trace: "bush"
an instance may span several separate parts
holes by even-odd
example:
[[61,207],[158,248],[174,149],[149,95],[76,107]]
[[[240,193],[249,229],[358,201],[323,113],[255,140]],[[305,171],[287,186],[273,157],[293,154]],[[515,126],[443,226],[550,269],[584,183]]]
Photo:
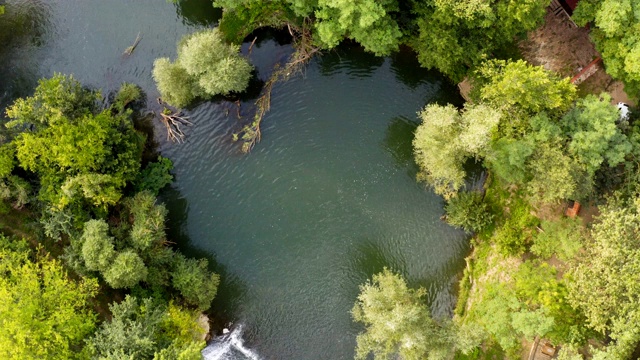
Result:
[[532,253],[543,258],[549,258],[555,253],[560,260],[567,261],[575,256],[582,246],[582,241],[583,233],[580,219],[573,219],[565,218],[558,221],[542,221],[541,227],[543,232],[537,234],[534,238],[534,242],[530,249]]
[[493,238],[495,242],[504,256],[516,256],[520,255],[526,250],[526,246],[532,234],[534,227],[538,225],[538,219],[532,215],[530,206],[522,199],[516,199],[511,205],[508,216],[504,224],[496,230]]
[[450,199],[444,208],[447,215],[447,222],[452,225],[463,229],[467,232],[479,232],[491,224],[495,215],[490,213],[488,205],[483,202],[482,194],[478,192],[473,191],[469,192],[461,192],[456,196]]

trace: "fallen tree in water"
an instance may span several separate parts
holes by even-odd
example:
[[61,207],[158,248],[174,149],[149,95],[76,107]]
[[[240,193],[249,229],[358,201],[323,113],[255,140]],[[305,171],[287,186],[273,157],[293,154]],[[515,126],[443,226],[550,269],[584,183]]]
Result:
[[274,85],[279,81],[284,81],[297,74],[302,73],[304,67],[320,48],[313,43],[311,28],[312,25],[310,19],[305,19],[301,27],[293,26],[287,22],[287,28],[294,39],[293,44],[295,51],[284,66],[276,65],[270,78],[265,84],[261,95],[255,103],[256,109],[252,122],[246,125],[238,132],[233,134],[233,141],[242,141],[241,152],[246,153],[251,151],[255,145],[261,138],[261,134],[260,125],[266,113],[270,110],[271,98],[271,93]]
[[187,126],[192,125],[187,116],[183,115],[181,111],[172,111],[165,107],[163,111],[160,114],[162,123],[164,124],[167,131],[167,139],[173,141],[171,142],[183,143],[186,135],[182,132],[181,125]]

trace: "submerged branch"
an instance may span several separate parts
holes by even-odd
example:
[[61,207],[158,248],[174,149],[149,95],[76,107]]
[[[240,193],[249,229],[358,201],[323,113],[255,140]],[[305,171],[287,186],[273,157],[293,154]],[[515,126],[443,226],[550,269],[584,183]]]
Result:
[[130,56],[133,52],[141,40],[141,33],[139,32],[133,44],[127,48],[126,49],[123,53],[123,55]]
[[181,125],[189,126],[194,124],[189,121],[189,117],[183,115],[181,111],[172,111],[165,107],[161,113],[160,111],[161,120],[165,126],[167,133],[167,139],[173,142],[182,143],[184,142],[185,135],[182,130]]
[[266,82],[261,95],[255,103],[256,107],[256,111],[252,122],[246,125],[237,133],[232,134],[234,141],[241,140],[243,143],[241,149],[243,153],[247,153],[251,151],[257,142],[261,141],[261,134],[260,125],[266,113],[270,110],[271,96],[272,89],[276,82],[287,79],[292,76],[302,72],[305,66],[315,53],[319,52],[320,48],[314,45],[312,40],[311,23],[309,19],[305,19],[301,28],[287,24],[288,31],[294,36],[294,44],[295,51],[291,56],[288,62],[283,66],[276,65],[272,74],[268,81]]

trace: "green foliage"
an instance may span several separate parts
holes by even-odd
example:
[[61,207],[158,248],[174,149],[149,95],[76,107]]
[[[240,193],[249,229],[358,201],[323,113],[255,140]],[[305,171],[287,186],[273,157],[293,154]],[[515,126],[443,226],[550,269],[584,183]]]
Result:
[[517,255],[521,255],[525,250],[535,228],[538,224],[538,219],[531,214],[532,209],[523,199],[517,198],[509,204],[505,223],[496,230],[493,239],[498,246],[500,251],[504,256]]
[[640,340],[640,313],[637,308],[640,301],[640,282],[637,277],[640,272],[640,218],[638,211],[640,201],[635,201],[626,205],[613,203],[601,209],[601,215],[591,231],[591,240],[585,247],[585,252],[576,266],[570,270],[569,297],[571,304],[581,309],[586,316],[590,326],[597,331],[608,334],[613,341],[603,358],[618,359],[629,358]]
[[625,91],[633,97],[638,97],[640,93],[640,36],[638,30],[640,26],[640,3],[636,0],[583,0],[575,10],[573,18],[577,24],[583,26],[590,22],[596,25],[591,27],[591,37],[603,59],[607,73],[625,84]]
[[109,234],[109,228],[107,223],[102,220],[91,220],[85,223],[81,241],[82,241],[82,255],[86,266],[89,270],[98,271],[104,271],[110,267],[116,254],[114,247],[114,239]]
[[0,329],[0,357],[4,359],[71,359],[78,358],[77,351],[82,345],[84,340],[94,329],[96,317],[89,309],[89,301],[96,294],[98,286],[94,279],[83,279],[77,282],[69,279],[62,266],[56,261],[44,256],[32,260],[24,245],[5,246],[10,240],[1,237],[0,256]]
[[580,169],[574,160],[565,154],[557,143],[542,143],[537,148],[535,153],[532,157],[529,167],[532,178],[527,184],[527,191],[534,202],[551,203],[574,197],[578,194],[578,186],[576,177],[580,174]]
[[617,107],[610,104],[612,98],[607,94],[602,94],[599,98],[591,94],[578,101],[574,109],[565,115],[562,119],[562,126],[566,133],[570,134],[570,140],[567,149],[590,174],[594,174],[601,166],[605,160],[610,167],[614,167],[623,162],[625,158],[632,150],[632,145],[617,125],[619,114]]
[[494,217],[487,204],[483,202],[483,195],[478,192],[472,191],[470,192],[460,192],[449,200],[445,206],[445,211],[447,215],[447,222],[452,225],[463,228],[466,232],[479,232],[491,224]]
[[503,137],[493,143],[485,162],[495,175],[510,184],[521,184],[525,182],[527,178],[527,161],[534,151],[533,145],[529,142],[525,140],[519,140]]
[[469,69],[473,69],[496,52],[505,49],[511,45],[517,37],[535,28],[542,22],[548,2],[544,0],[504,1],[479,0],[469,1],[452,1],[434,0],[415,6],[414,10],[418,16],[416,23],[418,34],[410,41],[412,46],[418,53],[418,58],[423,67],[436,69],[455,80],[460,82]]
[[544,111],[553,114],[562,114],[570,108],[576,96],[576,87],[571,83],[569,78],[562,79],[553,73],[546,70],[541,66],[533,66],[522,60],[513,61],[495,60],[490,60],[483,63],[474,74],[474,81],[479,89],[478,99],[497,108],[503,108],[511,113],[532,115]]
[[137,253],[131,250],[125,250],[118,253],[114,259],[112,264],[103,273],[105,281],[113,288],[129,288],[134,286],[141,281],[146,281],[148,270],[143,261]]
[[542,232],[539,232],[534,238],[534,242],[530,249],[532,253],[545,259],[549,258],[555,254],[560,260],[567,261],[574,257],[582,247],[584,235],[581,220],[577,219],[564,218],[557,221],[542,221],[541,226]]
[[[514,277],[515,283],[515,290],[518,297],[526,306],[528,310],[537,313],[541,322],[548,324],[545,332],[540,331],[530,335],[543,335],[557,343],[569,344],[580,346],[584,344],[591,332],[585,327],[585,319],[583,314],[570,305],[568,298],[568,290],[563,280],[558,279],[556,269],[545,263],[535,263],[528,261],[521,265]],[[526,325],[528,320],[522,318]]]
[[[403,278],[385,268],[383,272],[375,275],[372,282],[368,282],[360,288],[360,293],[352,312],[354,320],[365,324],[367,330],[357,336],[356,359],[365,359],[372,352],[375,358],[386,359],[396,355],[405,360],[416,359],[437,359],[451,357],[457,349],[467,352],[478,345],[478,334],[471,329],[466,328],[459,332],[450,324],[440,324],[431,319],[429,308],[422,302],[426,291],[422,288],[415,290],[408,288]],[[464,341],[457,340],[458,337]]]
[[154,64],[153,76],[160,92],[165,101],[177,107],[184,107],[197,96],[210,97],[220,94],[226,95],[232,92],[241,92],[247,87],[253,68],[246,59],[239,55],[239,46],[226,44],[217,28],[203,31],[188,35],[178,44],[178,58],[174,64],[165,58],[157,59]]
[[154,195],[148,192],[140,192],[128,202],[130,212],[133,217],[133,224],[130,235],[130,245],[138,251],[142,252],[154,247],[162,246],[166,239],[165,228],[165,220],[167,213],[166,208],[162,205],[156,205],[156,200]]
[[0,147],[0,178],[5,178],[9,176],[12,172],[16,164],[16,159],[15,157],[16,151],[15,147],[11,144],[2,144]]
[[140,87],[134,84],[128,83],[123,83],[118,91],[115,96],[114,103],[115,108],[120,112],[124,112],[125,108],[130,104],[138,100],[142,97],[142,93]]
[[402,34],[398,25],[389,13],[399,10],[397,0],[384,0],[380,1],[368,0],[351,1],[347,0],[318,0],[318,7],[315,12],[317,37],[325,48],[334,48],[343,38],[347,37],[358,42],[367,50],[379,56],[389,55],[393,51],[397,50],[400,38]]
[[173,168],[173,164],[170,159],[160,156],[159,156],[157,161],[149,163],[139,174],[134,184],[136,192],[148,191],[157,196],[160,190],[173,181],[173,177],[170,172]]
[[91,205],[104,207],[114,204],[119,198],[125,184],[133,179],[140,166],[142,137],[134,130],[131,120],[121,115],[114,116],[107,110],[96,115],[86,114],[82,118],[70,119],[61,118],[56,122],[36,132],[22,132],[15,140],[18,161],[21,167],[37,174],[40,178],[40,199],[54,206],[64,208],[72,202],[87,200]]
[[33,125],[38,128],[44,125],[52,125],[84,117],[95,112],[97,108],[97,103],[100,99],[100,94],[83,88],[81,84],[72,77],[56,73],[51,79],[40,79],[33,96],[16,100],[6,111],[7,115],[11,120],[5,126],[10,127]]
[[209,272],[208,267],[208,261],[205,259],[195,259],[187,258],[180,254],[176,254],[174,258],[174,268],[172,274],[172,286],[178,290],[188,303],[196,306],[202,310],[210,309],[211,303],[216,294],[220,280],[219,275]]
[[[214,0],[216,6],[224,8],[223,16],[219,24],[220,31],[226,41],[235,44],[241,44],[245,38],[255,30],[261,27],[283,28],[290,24],[295,25],[302,21],[296,16],[305,16],[309,14],[316,2],[312,0],[272,1],[246,0]],[[295,3],[299,4],[305,9],[301,9],[297,6],[289,6]],[[307,12],[303,15],[297,15],[298,11]],[[307,2],[312,3],[307,6]]]
[[416,130],[413,145],[416,162],[420,168],[418,179],[423,180],[433,186],[435,192],[449,198],[464,185],[464,175],[463,164],[468,157],[479,157],[485,153],[489,145],[492,134],[496,129],[501,117],[500,113],[484,105],[469,106],[461,113],[451,105],[443,106],[432,104],[419,113],[422,123]]
[[[197,323],[195,314],[171,304],[167,307],[161,304],[155,303],[150,299],[144,299],[140,301],[134,297],[128,296],[120,303],[114,303],[110,305],[112,316],[111,321],[102,323],[100,327],[93,337],[87,341],[95,359],[168,359],[178,359],[193,360],[201,358],[200,352],[206,344],[197,338],[201,330]],[[192,332],[187,334],[187,329]],[[199,357],[195,357],[196,351]]]
[[166,58],[159,58],[154,61],[153,76],[157,87],[164,100],[168,103],[178,107],[184,107],[194,100],[196,97],[204,95],[202,91],[197,85],[196,79],[189,75],[186,70],[176,63],[171,63],[170,59]]

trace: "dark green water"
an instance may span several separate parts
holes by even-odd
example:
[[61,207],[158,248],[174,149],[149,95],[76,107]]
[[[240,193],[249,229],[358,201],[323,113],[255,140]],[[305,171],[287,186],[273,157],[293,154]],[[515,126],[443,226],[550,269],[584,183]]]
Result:
[[[188,128],[188,141],[180,145],[161,143],[161,152],[174,161],[176,182],[163,196],[170,210],[170,233],[182,249],[190,254],[209,257],[224,278],[215,308],[222,316],[244,326],[246,344],[266,359],[352,359],[355,337],[362,327],[351,322],[350,313],[361,283],[386,266],[403,273],[411,285],[422,285],[429,290],[428,300],[435,315],[447,315],[453,307],[456,276],[462,268],[468,248],[467,236],[440,222],[443,201],[415,181],[415,168],[411,156],[411,140],[418,110],[429,102],[459,102],[456,89],[436,74],[422,71],[409,53],[381,59],[367,55],[357,48],[344,47],[315,59],[303,75],[274,86],[271,112],[265,117],[262,128],[263,138],[250,155],[239,155],[238,146],[230,141],[231,133],[242,125],[232,104],[225,102],[205,102],[188,111],[195,126]],[[0,90],[4,102],[33,90],[36,78],[57,72],[72,73],[85,84],[106,89],[116,89],[122,81],[138,83],[148,94],[150,106],[158,95],[150,75],[154,58],[174,55],[176,41],[184,34],[215,23],[215,14],[205,1],[190,1],[179,7],[161,0],[59,0],[38,2],[24,1],[40,11],[38,21],[1,53]],[[291,49],[263,35],[250,57],[262,79],[266,78],[273,63],[286,58]],[[122,59],[121,52],[133,42],[139,30],[144,37],[132,57]],[[243,115],[250,117],[251,99],[242,104]]]

